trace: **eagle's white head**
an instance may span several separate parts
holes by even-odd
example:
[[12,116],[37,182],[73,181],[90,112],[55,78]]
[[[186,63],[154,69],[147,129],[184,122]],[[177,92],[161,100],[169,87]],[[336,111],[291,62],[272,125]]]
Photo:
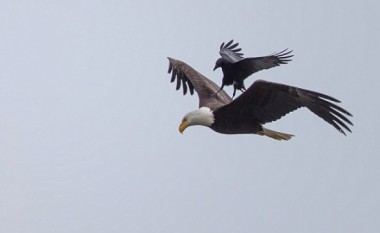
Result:
[[183,133],[187,127],[195,125],[198,125],[210,127],[214,122],[215,120],[214,115],[211,109],[207,107],[201,107],[201,108],[188,113],[184,116],[181,123],[179,127],[179,133]]

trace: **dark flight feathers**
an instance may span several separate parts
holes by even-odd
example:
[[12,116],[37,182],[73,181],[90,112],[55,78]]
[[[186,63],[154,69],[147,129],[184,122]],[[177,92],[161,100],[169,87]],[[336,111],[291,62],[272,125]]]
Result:
[[249,116],[254,118],[261,124],[268,123],[279,119],[289,113],[301,107],[306,107],[314,113],[336,128],[340,132],[346,135],[345,131],[352,132],[346,124],[353,125],[351,121],[345,116],[352,116],[349,112],[333,103],[334,102],[339,103],[340,101],[327,95],[316,92],[287,85],[264,81],[265,80],[257,80],[243,93],[230,104],[224,106],[218,111],[237,112],[244,116]]

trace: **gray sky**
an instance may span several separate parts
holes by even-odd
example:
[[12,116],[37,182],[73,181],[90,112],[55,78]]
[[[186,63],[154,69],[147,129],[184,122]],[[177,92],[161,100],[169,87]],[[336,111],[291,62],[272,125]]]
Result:
[[[0,8],[0,232],[14,233],[119,232],[153,233],[184,232],[192,233],[227,232],[369,232],[380,232],[379,134],[378,71],[380,31],[377,1],[246,1],[241,3],[228,1],[167,1],[162,3],[147,1],[90,1],[80,0],[51,1],[1,0]],[[287,48],[294,50],[295,57],[289,64],[259,73],[247,80],[246,85],[257,79],[279,82],[326,93],[341,100],[343,107],[353,113],[353,133],[346,137],[307,110],[299,110],[268,126],[272,129],[297,135],[291,141],[281,142],[254,135],[220,135],[204,127],[190,127],[182,136],[178,131],[178,126],[184,114],[198,107],[197,96],[182,96],[169,81],[167,56],[183,60],[217,83],[221,83],[221,71],[212,72],[220,43],[231,39],[238,40],[246,56],[262,56]],[[231,94],[233,89],[227,86],[226,91]]]

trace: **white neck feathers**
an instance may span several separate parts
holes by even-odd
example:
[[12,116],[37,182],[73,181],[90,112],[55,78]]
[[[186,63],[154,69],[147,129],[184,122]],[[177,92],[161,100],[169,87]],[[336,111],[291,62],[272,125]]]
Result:
[[214,115],[210,108],[206,107],[200,107],[202,108],[193,111],[186,114],[184,118],[188,120],[189,122],[189,126],[194,125],[211,126],[214,122],[215,120]]

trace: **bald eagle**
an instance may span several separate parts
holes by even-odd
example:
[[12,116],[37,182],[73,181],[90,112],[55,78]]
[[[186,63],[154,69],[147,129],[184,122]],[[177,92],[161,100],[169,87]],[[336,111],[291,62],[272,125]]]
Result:
[[223,74],[222,84],[220,90],[222,90],[225,85],[233,85],[234,89],[233,93],[233,97],[235,96],[236,90],[245,91],[244,80],[254,73],[264,69],[268,69],[282,64],[286,64],[290,61],[293,56],[289,53],[293,52],[286,49],[280,52],[270,55],[262,57],[258,57],[244,58],[241,52],[241,48],[237,48],[238,43],[233,44],[233,39],[226,44],[223,42],[220,47],[220,52],[221,58],[218,59],[215,64],[214,71],[219,68],[223,69],[222,70]]
[[219,86],[183,62],[169,57],[169,68],[168,73],[172,74],[171,82],[177,81],[176,89],[178,90],[182,87],[184,96],[189,91],[192,95],[196,90],[199,100],[199,108],[186,114],[183,118],[179,126],[180,133],[183,133],[187,127],[195,125],[206,126],[219,133],[226,134],[251,134],[264,135],[277,140],[289,140],[293,135],[272,130],[263,127],[263,124],[277,120],[289,113],[301,107],[306,107],[311,111],[323,119],[334,127],[343,134],[346,135],[345,131],[352,132],[346,124],[353,125],[346,116],[352,116],[349,112],[331,102],[341,102],[336,99],[327,95],[316,92],[281,84],[260,80],[255,81],[249,88],[234,100],[223,90],[216,94],[220,90]]

